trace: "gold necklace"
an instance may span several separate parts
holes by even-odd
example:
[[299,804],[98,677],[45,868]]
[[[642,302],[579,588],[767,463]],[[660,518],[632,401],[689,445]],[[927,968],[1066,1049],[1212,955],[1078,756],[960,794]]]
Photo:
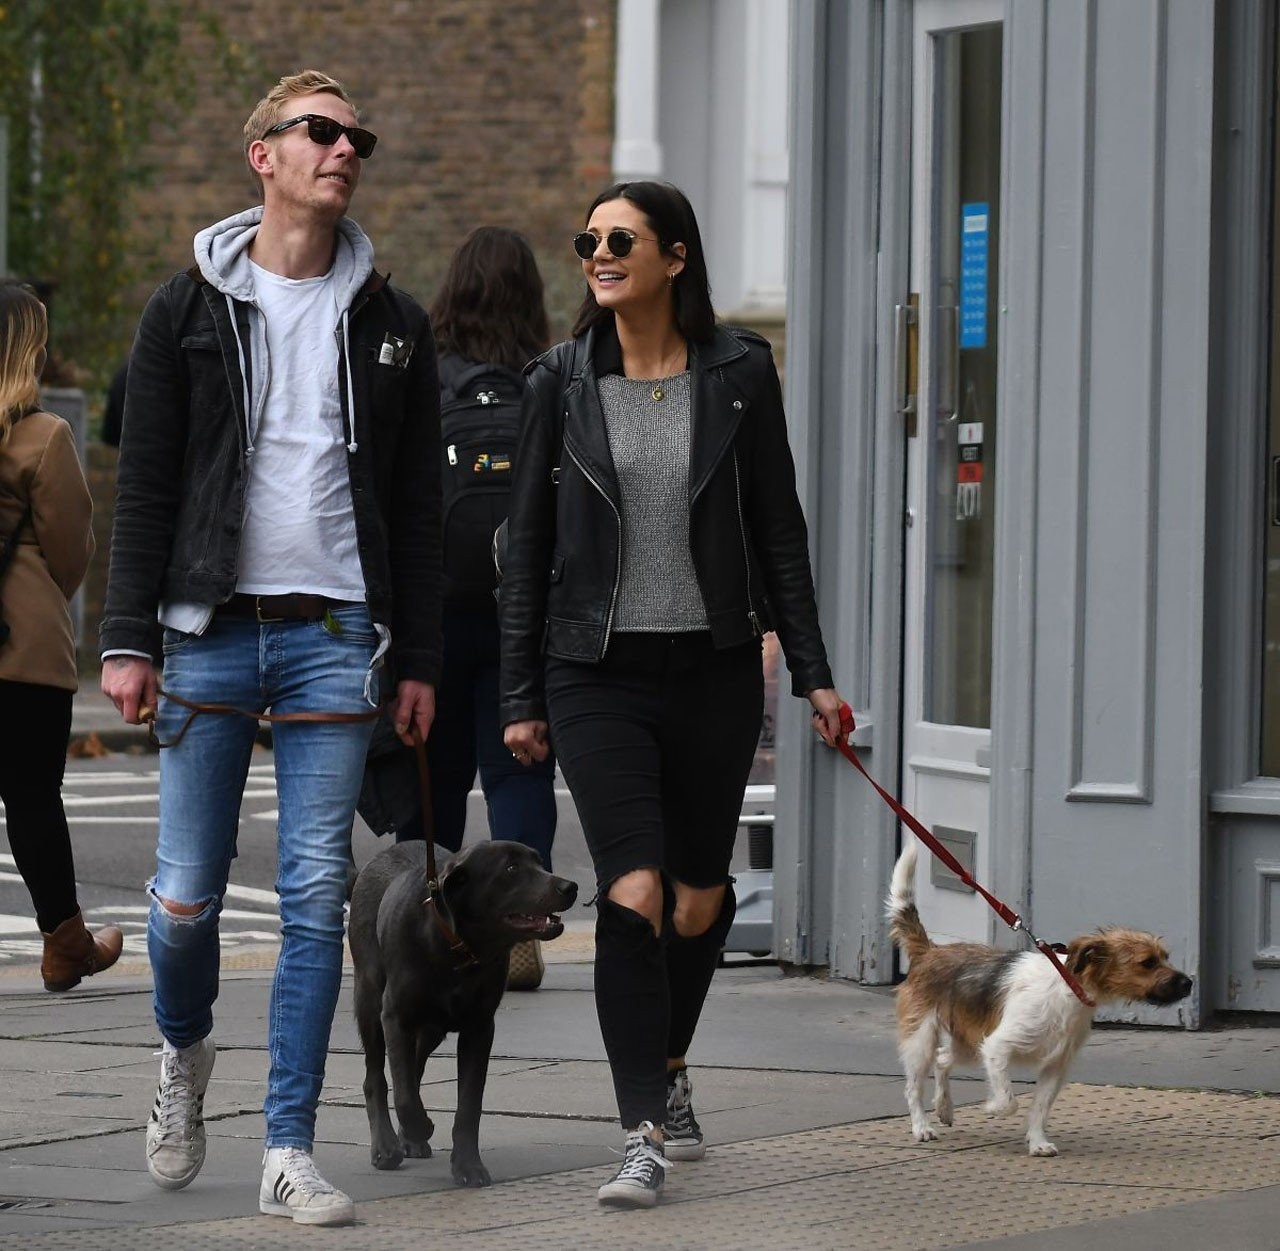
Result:
[[[656,382],[651,391],[652,398],[656,401],[662,401],[665,397],[666,392],[662,384],[675,374],[667,374]],[[681,351],[688,351],[683,345]],[[687,359],[686,361],[686,369],[687,367]]]

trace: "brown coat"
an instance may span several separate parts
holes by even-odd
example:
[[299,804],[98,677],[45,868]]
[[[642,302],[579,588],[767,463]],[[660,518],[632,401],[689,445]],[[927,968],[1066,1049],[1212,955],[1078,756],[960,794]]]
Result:
[[16,422],[6,443],[0,446],[0,545],[9,538],[29,501],[33,515],[23,528],[13,561],[0,584],[0,613],[12,631],[0,650],[0,678],[74,690],[77,685],[77,664],[68,601],[81,583],[95,547],[91,529],[92,503],[70,427],[61,417],[37,411]]

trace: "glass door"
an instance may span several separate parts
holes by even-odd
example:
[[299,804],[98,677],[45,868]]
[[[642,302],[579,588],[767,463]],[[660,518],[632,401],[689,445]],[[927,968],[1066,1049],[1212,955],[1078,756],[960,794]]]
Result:
[[[998,265],[1000,232],[1002,27],[998,0],[916,0],[914,21],[911,271],[918,339],[917,399],[908,427],[903,750],[904,790],[909,804],[981,879],[987,878],[994,540],[998,503]],[[988,921],[979,901],[957,879],[923,856],[919,886],[931,929],[942,940],[986,937]]]

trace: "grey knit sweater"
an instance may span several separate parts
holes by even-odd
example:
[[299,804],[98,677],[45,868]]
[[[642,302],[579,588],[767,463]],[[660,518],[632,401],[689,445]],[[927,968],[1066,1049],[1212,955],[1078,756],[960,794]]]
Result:
[[597,381],[610,449],[619,482],[622,526],[621,571],[612,628],[619,631],[685,632],[708,629],[709,625],[690,551],[688,486],[691,440],[691,376],[686,372],[662,381],[663,400],[654,399],[655,382],[607,373]]

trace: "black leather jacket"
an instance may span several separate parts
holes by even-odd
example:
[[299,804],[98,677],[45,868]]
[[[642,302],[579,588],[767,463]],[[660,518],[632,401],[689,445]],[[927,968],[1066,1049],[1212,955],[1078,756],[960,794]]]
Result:
[[[595,327],[579,340],[559,344],[528,366],[520,442],[513,481],[500,602],[502,657],[500,721],[545,720],[543,656],[598,663],[608,646],[620,567],[620,496],[596,385],[598,374],[620,369],[620,350],[612,328]],[[692,428],[689,481],[691,554],[716,647],[727,648],[776,629],[797,695],[833,685],[818,621],[804,517],[798,500],[779,383],[767,341],[750,331],[720,326],[710,343],[690,345]]]
[[[193,269],[177,275],[158,289],[143,312],[130,360],[126,428],[119,464],[109,578],[99,647],[156,653],[158,601],[221,604],[234,593],[247,474],[241,351],[226,300]],[[437,682],[441,663],[440,423],[436,355],[427,316],[415,302],[374,272],[351,304],[349,329],[355,414],[348,414],[345,384],[339,387],[344,421],[353,425],[356,450],[347,455],[357,542],[370,616],[391,629],[394,678]],[[380,350],[388,333],[414,349],[398,363],[379,362]],[[247,306],[235,304],[240,341],[247,342]]]

